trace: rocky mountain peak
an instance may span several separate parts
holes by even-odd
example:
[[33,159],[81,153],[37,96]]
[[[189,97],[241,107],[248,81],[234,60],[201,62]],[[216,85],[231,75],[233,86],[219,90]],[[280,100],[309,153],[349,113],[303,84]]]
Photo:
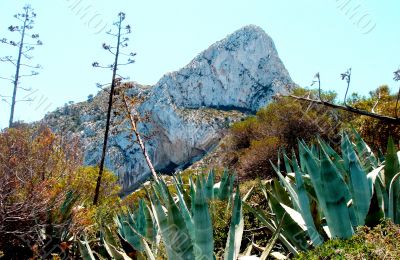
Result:
[[217,108],[233,108],[251,111],[256,111],[267,103],[275,92],[286,92],[288,87],[293,84],[288,73],[279,57],[272,39],[259,27],[253,25],[249,25],[229,35],[224,39],[214,44],[195,58],[186,66],[180,70],[166,75],[156,84],[155,89],[169,95],[176,105],[188,108],[197,108],[203,106]]

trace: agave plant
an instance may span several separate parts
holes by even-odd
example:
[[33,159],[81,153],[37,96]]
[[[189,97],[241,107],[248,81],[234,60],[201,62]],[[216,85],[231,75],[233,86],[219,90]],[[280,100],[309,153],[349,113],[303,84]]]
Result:
[[[234,176],[225,171],[220,182],[214,183],[214,171],[210,171],[207,177],[201,176],[195,182],[190,177],[188,189],[179,176],[175,177],[169,187],[162,178],[152,184],[148,192],[148,202],[141,200],[137,209],[118,215],[116,220],[120,242],[114,240],[110,230],[103,230],[101,241],[108,255],[115,259],[129,259],[133,255],[139,259],[155,259],[161,247],[165,249],[168,259],[215,259],[214,252],[214,246],[213,229],[209,201],[214,200],[224,200],[233,206],[229,232],[225,252],[224,259],[238,259],[244,226],[243,220],[242,203],[238,188],[234,193]],[[98,253],[92,251],[87,241],[80,241],[79,246],[83,258],[90,259]],[[174,195],[171,191],[171,185],[177,191]]]
[[[303,142],[299,140],[299,162],[294,152],[290,159],[286,152],[282,152],[286,173],[284,177],[278,165],[274,167],[279,178],[278,180],[268,182],[261,187],[269,202],[269,207],[277,220],[285,215],[282,231],[281,241],[290,248],[301,250],[305,250],[312,246],[320,245],[328,238],[348,238],[352,236],[356,227],[364,225],[376,225],[383,218],[389,218],[396,223],[400,223],[400,206],[399,157],[392,139],[389,141],[386,158],[378,159],[356,131],[352,131],[353,142],[351,142],[348,134],[344,133],[342,137],[341,148],[341,155],[321,139],[318,140],[318,146],[308,146]],[[270,224],[265,216],[258,214],[259,219],[263,219],[265,223]]]
[[[234,197],[230,234],[227,242],[226,253],[227,259],[232,259],[239,254],[241,240],[241,236],[243,232],[243,220],[241,202],[240,196],[237,189],[235,196],[233,196],[233,186],[234,176],[230,176],[226,170],[224,173],[219,184],[214,185],[214,173],[212,170],[207,179],[203,177],[198,177],[195,183],[191,178],[188,192],[184,187],[183,182],[178,178],[174,179],[174,184],[177,194],[173,196],[167,186],[162,180],[152,186],[152,190],[149,192],[150,202],[154,218],[159,228],[161,237],[169,259],[214,259],[214,245],[212,221],[209,209],[209,201],[213,199],[230,200]],[[185,201],[185,197],[190,199]]]

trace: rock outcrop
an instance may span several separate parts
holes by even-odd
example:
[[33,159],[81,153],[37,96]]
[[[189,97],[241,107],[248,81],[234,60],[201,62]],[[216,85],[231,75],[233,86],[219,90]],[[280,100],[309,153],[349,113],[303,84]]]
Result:
[[[279,56],[272,40],[261,28],[254,26],[246,26],[214,44],[195,58],[186,66],[179,71],[167,74],[154,86],[144,86],[134,83],[129,91],[131,96],[141,96],[143,101],[138,108],[139,113],[150,112],[150,121],[139,125],[139,131],[145,135],[152,135],[145,143],[157,171],[172,172],[180,167],[184,167],[201,157],[218,144],[225,129],[233,121],[242,117],[244,113],[252,113],[268,103],[273,95],[289,91],[293,83]],[[74,134],[81,138],[85,152],[85,164],[94,165],[99,161],[104,130],[107,94],[103,92],[98,94],[93,100],[64,107],[46,116],[44,120],[56,130],[62,130],[64,124]],[[142,154],[130,133],[123,125],[114,125],[111,133],[106,165],[120,176],[125,190],[130,190],[150,175]]]

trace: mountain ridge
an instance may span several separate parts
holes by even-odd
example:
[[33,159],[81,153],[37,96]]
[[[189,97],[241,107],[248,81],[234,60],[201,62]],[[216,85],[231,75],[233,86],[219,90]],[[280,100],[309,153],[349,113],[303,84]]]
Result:
[[[138,108],[138,112],[142,114],[150,111],[150,123],[143,122],[138,125],[139,132],[146,136],[156,133],[152,138],[146,141],[146,148],[157,170],[172,172],[187,165],[203,156],[217,145],[227,127],[233,122],[242,118],[247,113],[253,113],[268,103],[276,93],[288,93],[294,84],[279,57],[272,39],[259,26],[249,25],[238,30],[212,45],[199,54],[180,70],[166,74],[153,86],[146,86],[134,83],[128,91],[129,95],[143,97],[143,101]],[[63,123],[67,126],[75,122],[76,128],[69,127],[69,135],[80,137],[85,152],[84,159],[86,165],[96,165],[99,161],[105,121],[104,116],[107,92],[101,92],[90,102],[83,102],[67,107],[61,108],[46,116],[43,121],[56,131],[62,131]],[[125,191],[131,190],[148,177],[150,173],[139,148],[125,128],[126,122],[119,125],[112,125],[106,165],[118,175]]]

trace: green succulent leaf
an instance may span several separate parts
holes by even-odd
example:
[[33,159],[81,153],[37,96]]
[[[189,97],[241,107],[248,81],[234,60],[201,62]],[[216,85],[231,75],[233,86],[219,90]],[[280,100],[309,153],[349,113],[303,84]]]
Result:
[[242,238],[244,227],[244,223],[242,207],[242,201],[240,197],[239,189],[237,189],[234,200],[234,204],[232,212],[232,217],[229,231],[228,238],[225,250],[224,259],[228,260],[232,260],[236,259],[239,255]]

